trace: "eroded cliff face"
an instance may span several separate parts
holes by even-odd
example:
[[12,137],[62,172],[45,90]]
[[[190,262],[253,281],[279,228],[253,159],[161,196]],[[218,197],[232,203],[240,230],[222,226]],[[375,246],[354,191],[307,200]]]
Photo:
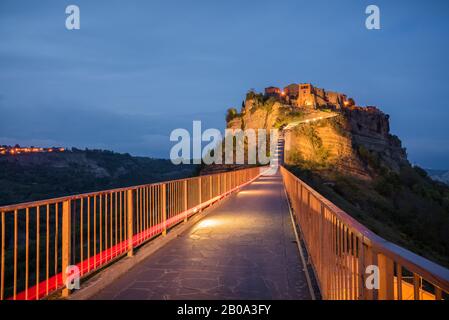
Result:
[[389,127],[388,116],[380,112],[372,113],[368,111],[349,111],[341,113],[334,118],[322,120],[314,123],[301,125],[286,134],[287,163],[298,164],[312,169],[317,168],[355,176],[365,179],[375,178],[379,170],[391,170],[398,173],[401,166],[408,165],[405,151],[402,147],[399,139],[389,133]]
[[[294,109],[292,107],[273,100],[263,102],[256,99],[247,99],[241,112],[238,116],[228,121],[226,125],[227,129],[239,129],[243,130],[250,129],[266,129],[268,134],[271,129],[278,128],[278,123],[283,114],[290,112]],[[247,165],[228,164],[224,164],[224,158],[221,164],[215,164],[204,166],[201,170],[201,174],[204,175],[233,170],[241,169],[247,167]],[[247,159],[247,153],[248,147],[245,140],[244,150],[245,154],[245,159]],[[269,146],[269,137],[268,139],[267,146]]]
[[234,119],[227,123],[227,128],[236,129],[263,129],[270,130],[275,128],[276,122],[280,116],[280,114],[286,110],[292,109],[293,107],[282,104],[279,102],[275,102],[262,105],[258,105],[254,100],[247,100],[241,114],[241,116]]
[[340,130],[338,124],[339,119],[335,119],[324,120],[310,124],[304,124],[286,133],[286,143],[285,147],[287,164],[294,164],[299,165],[307,169],[330,170],[352,175],[365,179],[369,179],[370,175],[354,147],[351,134]]

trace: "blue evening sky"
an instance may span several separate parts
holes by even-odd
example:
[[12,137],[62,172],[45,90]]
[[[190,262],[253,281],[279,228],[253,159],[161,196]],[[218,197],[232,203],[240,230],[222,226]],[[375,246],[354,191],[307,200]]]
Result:
[[[193,120],[202,120],[204,128],[224,128],[224,115],[228,107],[235,106],[239,108],[247,90],[253,88],[260,90],[269,85],[283,86],[293,82],[310,82],[319,87],[346,93],[362,105],[376,105],[391,116],[391,130],[401,138],[412,162],[431,168],[449,168],[449,61],[449,1],[365,1],[361,0],[323,1],[215,1],[143,1],[54,0],[48,1],[0,0],[0,144],[102,148],[134,154],[168,158],[171,145],[168,134],[175,128],[191,128]],[[370,31],[365,28],[365,7],[374,3],[381,8],[381,31]],[[69,31],[65,28],[65,7],[70,4],[79,5],[81,12],[81,30]]]

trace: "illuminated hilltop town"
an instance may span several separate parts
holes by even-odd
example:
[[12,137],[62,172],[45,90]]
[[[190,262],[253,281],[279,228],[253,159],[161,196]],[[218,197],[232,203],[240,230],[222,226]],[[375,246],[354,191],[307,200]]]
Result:
[[[331,108],[336,110],[345,109],[363,109],[355,105],[355,101],[351,98],[349,98],[344,94],[315,87],[309,83],[302,83],[300,84],[290,84],[282,89],[278,87],[273,86],[265,88],[264,92],[266,97],[274,97],[282,102],[299,108],[313,110],[319,108]],[[372,106],[368,106],[362,110],[370,112],[378,112],[377,108]]]
[[20,154],[39,153],[45,153],[60,152],[64,152],[65,150],[64,148],[58,147],[47,148],[31,147],[22,147],[18,145],[14,146],[11,146],[4,145],[0,146],[0,155],[16,155]]

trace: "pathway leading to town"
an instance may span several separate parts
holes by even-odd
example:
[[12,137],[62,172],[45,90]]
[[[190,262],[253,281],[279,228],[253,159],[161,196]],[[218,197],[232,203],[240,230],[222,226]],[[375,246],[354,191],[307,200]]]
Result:
[[311,299],[310,294],[300,257],[290,216],[281,176],[278,174],[274,176],[263,176],[233,195],[214,208],[210,209],[206,217],[195,224],[189,229],[160,249],[93,297],[93,299]]
[[305,116],[304,119],[297,121],[289,123],[284,129],[285,130],[290,130],[299,125],[305,123],[310,123],[315,122],[321,120],[333,118],[337,116],[338,116],[338,114],[334,112],[325,112],[319,111],[321,112],[314,112],[310,114]]

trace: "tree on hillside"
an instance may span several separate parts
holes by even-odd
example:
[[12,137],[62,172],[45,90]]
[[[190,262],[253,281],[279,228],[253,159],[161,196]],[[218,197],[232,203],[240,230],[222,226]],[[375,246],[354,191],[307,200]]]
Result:
[[229,122],[238,116],[238,113],[236,109],[234,108],[229,108],[227,111],[226,118],[226,122]]

